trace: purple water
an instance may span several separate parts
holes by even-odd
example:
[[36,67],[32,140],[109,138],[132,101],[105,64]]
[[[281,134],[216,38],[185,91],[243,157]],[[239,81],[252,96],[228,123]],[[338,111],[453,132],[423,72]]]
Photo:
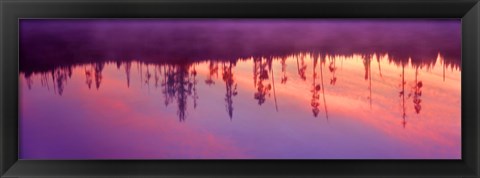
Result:
[[19,82],[20,102],[19,137],[20,159],[461,159],[461,20],[248,20],[228,19],[214,20],[174,19],[166,20],[147,20],[20,20],[20,67]]

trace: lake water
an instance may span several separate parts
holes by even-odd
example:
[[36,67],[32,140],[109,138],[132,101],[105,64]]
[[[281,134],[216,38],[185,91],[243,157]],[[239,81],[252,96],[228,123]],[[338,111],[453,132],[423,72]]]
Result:
[[22,20],[20,27],[20,73],[19,77],[20,109],[19,129],[20,159],[461,159],[461,97],[460,20],[383,21],[379,20],[225,20]]

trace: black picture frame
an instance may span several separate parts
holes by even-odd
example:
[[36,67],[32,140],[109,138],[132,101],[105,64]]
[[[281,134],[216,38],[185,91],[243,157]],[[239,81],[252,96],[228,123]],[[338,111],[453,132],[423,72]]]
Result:
[[[92,177],[111,176],[206,177],[242,177],[246,176],[261,177],[277,176],[282,177],[349,177],[353,176],[368,177],[393,176],[400,177],[480,177],[479,105],[480,33],[480,4],[478,0],[298,0],[196,0],[97,0],[0,0],[0,37],[1,35],[0,62],[0,122],[0,177],[78,177],[85,176]],[[18,151],[18,23],[19,18],[462,18],[462,103],[462,160],[18,160]]]

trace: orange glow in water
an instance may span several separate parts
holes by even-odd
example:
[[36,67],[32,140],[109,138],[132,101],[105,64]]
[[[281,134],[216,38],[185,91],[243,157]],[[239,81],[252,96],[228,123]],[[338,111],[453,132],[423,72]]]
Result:
[[19,31],[19,159],[457,159],[461,159],[461,22],[457,19],[414,20],[350,19],[161,19],[89,20],[57,19],[20,19]]
[[[52,73],[40,73],[21,78],[22,110],[29,110],[21,118],[30,118],[28,114],[39,114],[44,117],[63,115],[65,120],[73,119],[74,123],[63,123],[78,130],[102,129],[108,137],[120,137],[112,133],[124,132],[121,136],[130,137],[127,133],[143,135],[140,141],[117,142],[107,139],[94,142],[100,145],[135,147],[140,153],[131,155],[127,158],[147,158],[150,153],[157,158],[169,158],[174,155],[185,158],[254,158],[270,147],[284,147],[285,142],[320,149],[319,156],[331,155],[336,148],[342,147],[336,156],[343,155],[347,158],[346,148],[354,148],[360,158],[375,157],[374,153],[367,153],[372,149],[386,158],[399,158],[401,154],[409,156],[453,158],[460,157],[460,87],[460,69],[446,66],[440,54],[432,66],[415,65],[408,61],[395,63],[386,55],[373,54],[368,56],[356,54],[350,56],[328,55],[321,56],[308,53],[300,53],[282,57],[238,59],[238,63],[210,61],[180,65],[161,65],[136,62],[115,64],[111,63],[87,65],[58,69]],[[63,126],[55,120],[43,124],[53,129]],[[76,117],[68,118],[63,111],[73,111]],[[151,148],[152,144],[162,147],[158,152]],[[49,108],[56,108],[48,112],[44,104],[47,99]],[[161,150],[165,147],[177,147],[172,150]],[[141,142],[146,146],[132,146]],[[286,150],[276,148],[279,154]],[[79,121],[80,125],[70,125]]]

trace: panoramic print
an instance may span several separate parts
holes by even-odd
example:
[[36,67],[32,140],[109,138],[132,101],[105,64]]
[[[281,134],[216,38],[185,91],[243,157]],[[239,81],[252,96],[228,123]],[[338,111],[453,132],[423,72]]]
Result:
[[461,159],[461,19],[383,20],[369,19],[117,19],[20,19],[19,24],[19,159],[311,159]]

